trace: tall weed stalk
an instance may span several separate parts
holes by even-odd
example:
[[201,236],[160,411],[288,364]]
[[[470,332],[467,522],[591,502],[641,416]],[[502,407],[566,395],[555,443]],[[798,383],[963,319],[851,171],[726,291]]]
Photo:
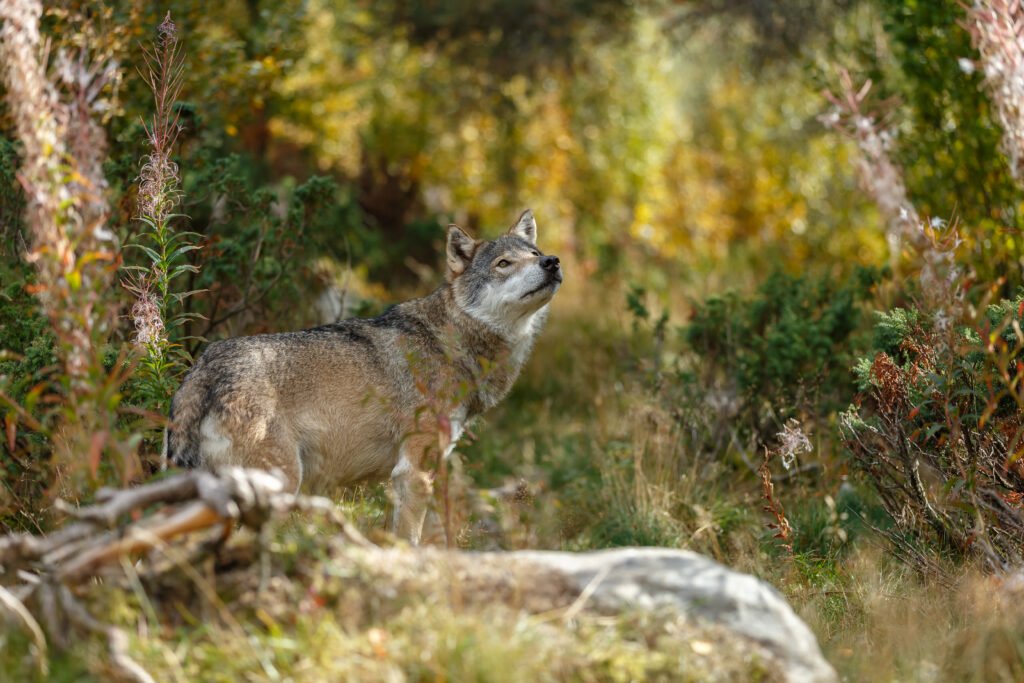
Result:
[[131,316],[135,329],[135,342],[145,350],[140,362],[136,393],[147,407],[165,413],[172,393],[189,361],[184,349],[172,339],[170,332],[184,323],[188,315],[179,312],[182,302],[193,293],[176,291],[173,284],[179,276],[199,270],[188,261],[187,253],[200,248],[191,241],[197,233],[176,230],[173,223],[183,217],[173,212],[181,199],[179,168],[171,156],[180,130],[179,114],[174,108],[183,84],[184,56],[179,43],[177,28],[169,12],[158,28],[158,37],[150,48],[144,49],[145,65],[142,75],[153,94],[155,110],[150,121],[143,123],[150,148],[149,154],[144,157],[139,176],[137,215],[141,228],[131,246],[143,254],[145,264],[125,266],[130,273],[121,284],[135,296]]

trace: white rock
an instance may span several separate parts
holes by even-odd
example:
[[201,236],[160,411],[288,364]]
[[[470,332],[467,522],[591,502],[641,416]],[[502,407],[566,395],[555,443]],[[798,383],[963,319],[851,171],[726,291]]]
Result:
[[587,607],[603,611],[675,607],[693,619],[723,626],[758,643],[775,656],[789,683],[836,683],[838,678],[833,668],[824,658],[814,635],[775,588],[760,579],[730,569],[706,557],[689,551],[654,548],[626,548],[587,553],[524,551],[504,554],[509,559],[526,560],[563,573],[577,584],[579,591],[592,590]]

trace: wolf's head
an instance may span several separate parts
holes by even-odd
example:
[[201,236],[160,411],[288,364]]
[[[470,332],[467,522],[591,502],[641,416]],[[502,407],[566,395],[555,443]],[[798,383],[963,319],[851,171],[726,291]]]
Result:
[[492,241],[476,241],[454,224],[448,229],[446,254],[447,274],[458,306],[470,316],[487,324],[506,336],[514,337],[531,332],[536,314],[547,305],[559,288],[563,278],[558,257],[545,255],[536,247],[537,225],[531,210],[526,210],[506,234]]

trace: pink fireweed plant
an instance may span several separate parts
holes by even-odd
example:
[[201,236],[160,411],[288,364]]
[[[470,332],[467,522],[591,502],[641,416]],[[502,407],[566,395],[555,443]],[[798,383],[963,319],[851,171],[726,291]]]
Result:
[[180,130],[179,116],[174,106],[183,86],[184,56],[179,43],[177,28],[169,12],[158,28],[158,35],[153,45],[144,51],[145,65],[141,75],[153,93],[154,111],[152,119],[143,122],[151,152],[143,158],[138,180],[137,219],[143,225],[132,246],[144,253],[146,264],[128,266],[131,276],[122,280],[122,286],[136,298],[130,313],[135,329],[135,342],[143,349],[139,376],[147,385],[148,401],[158,410],[164,410],[176,377],[188,366],[180,346],[174,344],[168,335],[173,328],[183,323],[188,315],[174,313],[174,306],[179,306],[193,292],[175,292],[172,282],[182,274],[197,272],[197,267],[187,261],[187,253],[200,247],[189,242],[196,234],[175,229],[175,209],[181,199],[179,167],[171,155]]
[[[44,460],[55,484],[49,488],[54,495],[75,496],[82,492],[78,475],[88,470],[90,482],[96,482],[106,453],[118,454],[122,479],[130,479],[137,470],[133,441],[116,429],[117,413],[127,365],[119,361],[109,370],[103,356],[116,322],[117,304],[109,294],[120,259],[118,240],[108,225],[110,212],[102,163],[106,156],[106,136],[95,118],[110,110],[109,95],[120,71],[111,60],[92,61],[85,50],[58,50],[51,55],[40,34],[44,6],[37,0],[7,0],[0,4],[0,72],[4,81],[7,107],[21,148],[19,180],[26,195],[25,223],[31,231],[32,243],[24,257],[35,267],[36,279],[31,288],[53,331],[58,363],[34,391],[27,406],[21,406],[0,389],[0,401],[7,404],[23,427],[46,437],[49,456]],[[49,406],[41,420],[32,416],[31,404]],[[17,443],[14,433],[20,425],[8,421],[8,444]]]
[[[822,93],[832,106],[820,119],[822,123],[854,141],[857,147],[856,171],[863,191],[875,203],[887,224],[886,234],[890,249],[890,265],[898,271],[904,248],[908,247],[919,269],[918,276],[923,304],[943,318],[954,318],[962,302],[961,273],[955,261],[956,251],[962,244],[955,220],[951,223],[938,218],[926,219],[920,215],[908,194],[902,170],[890,157],[894,137],[883,115],[866,110],[865,105],[873,83],[867,79],[858,89],[847,69],[840,72],[838,93]],[[877,106],[883,110],[892,106],[893,102],[883,102]]]
[[875,203],[887,224],[886,235],[890,250],[890,261],[893,266],[897,264],[903,243],[915,232],[919,223],[918,213],[909,198],[902,171],[890,156],[893,135],[876,113],[865,112],[863,105],[873,84],[869,79],[857,89],[849,72],[844,69],[840,73],[840,90],[835,94],[828,92],[823,93],[833,106],[820,119],[822,123],[854,141],[859,153],[855,168],[862,189]]

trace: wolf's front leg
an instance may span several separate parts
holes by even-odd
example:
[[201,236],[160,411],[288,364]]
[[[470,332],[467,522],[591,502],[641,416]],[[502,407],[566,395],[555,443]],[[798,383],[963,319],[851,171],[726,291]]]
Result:
[[407,458],[404,450],[392,474],[394,502],[394,530],[398,536],[407,540],[414,545],[419,545],[428,504],[433,490],[432,481],[428,474],[420,470]]

